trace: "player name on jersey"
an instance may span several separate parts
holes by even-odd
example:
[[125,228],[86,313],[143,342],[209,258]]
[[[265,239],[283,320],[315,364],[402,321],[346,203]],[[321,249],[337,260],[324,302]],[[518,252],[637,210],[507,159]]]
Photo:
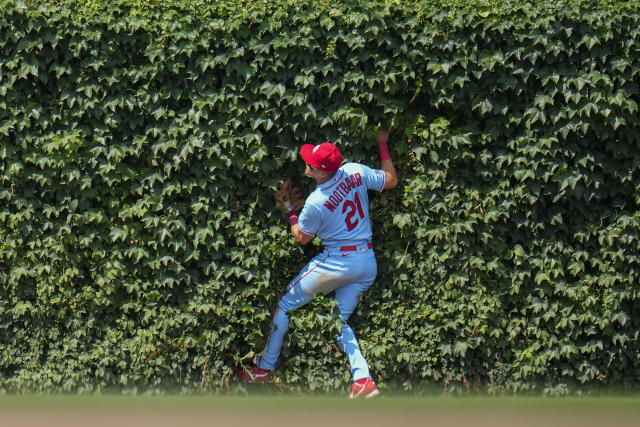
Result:
[[362,185],[362,179],[360,173],[356,173],[353,175],[349,175],[345,177],[343,181],[338,184],[336,189],[328,198],[323,205],[332,212],[333,212],[349,193],[353,189],[357,187]]

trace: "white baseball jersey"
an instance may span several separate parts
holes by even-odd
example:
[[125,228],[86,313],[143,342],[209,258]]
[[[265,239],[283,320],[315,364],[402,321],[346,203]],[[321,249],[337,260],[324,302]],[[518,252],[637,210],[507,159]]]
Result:
[[371,240],[372,232],[369,214],[369,202],[367,190],[371,189],[381,192],[385,186],[386,176],[383,170],[376,170],[358,163],[347,163],[340,168],[332,179],[320,185],[309,195],[299,216],[299,227],[303,233],[311,236],[316,235],[322,239],[324,246],[328,248],[359,244]]

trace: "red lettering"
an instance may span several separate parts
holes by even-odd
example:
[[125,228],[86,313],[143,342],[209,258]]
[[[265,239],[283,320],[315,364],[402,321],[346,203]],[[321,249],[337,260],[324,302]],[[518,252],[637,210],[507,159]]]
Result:
[[350,176],[348,176],[346,180],[348,188],[350,189],[355,188],[354,181],[353,183],[353,178]]
[[339,185],[339,187],[342,191],[345,197],[349,192],[349,188],[345,182],[341,182]]
[[328,208],[331,212],[333,212],[337,206],[332,204],[328,201],[327,200],[324,204],[324,206]]
[[[357,173],[356,174],[348,176],[343,181],[338,184],[337,188],[327,200],[325,201],[324,206],[333,212],[342,201],[347,197],[351,190],[362,184],[361,174]],[[351,218],[356,211],[362,219],[364,216],[359,199],[356,193],[355,203],[349,201],[344,203],[348,206],[343,206],[343,213],[349,210],[347,217],[348,217],[347,221],[348,229],[350,230],[357,225],[358,221],[351,222]]]

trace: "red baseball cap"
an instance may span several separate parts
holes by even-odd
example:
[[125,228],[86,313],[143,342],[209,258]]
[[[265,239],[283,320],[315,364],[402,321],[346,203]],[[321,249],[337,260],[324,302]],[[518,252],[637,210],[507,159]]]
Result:
[[301,155],[304,161],[309,165],[329,173],[333,173],[338,170],[342,163],[342,156],[337,147],[330,142],[324,142],[318,145],[306,144],[301,147]]

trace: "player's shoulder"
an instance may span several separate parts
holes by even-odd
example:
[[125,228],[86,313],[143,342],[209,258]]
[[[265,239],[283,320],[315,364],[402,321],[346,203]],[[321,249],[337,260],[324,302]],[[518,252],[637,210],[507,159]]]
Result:
[[349,163],[346,163],[342,168],[347,175],[353,175],[358,174],[362,176],[371,176],[375,175],[376,170],[366,165],[360,163],[353,162]]
[[324,202],[324,196],[321,191],[319,187],[315,189],[310,193],[305,201],[305,206],[311,206],[322,205]]
[[359,163],[354,162],[348,162],[350,163],[346,163],[340,168],[346,173],[350,175],[356,173],[362,173],[364,170],[371,169],[367,166]]

